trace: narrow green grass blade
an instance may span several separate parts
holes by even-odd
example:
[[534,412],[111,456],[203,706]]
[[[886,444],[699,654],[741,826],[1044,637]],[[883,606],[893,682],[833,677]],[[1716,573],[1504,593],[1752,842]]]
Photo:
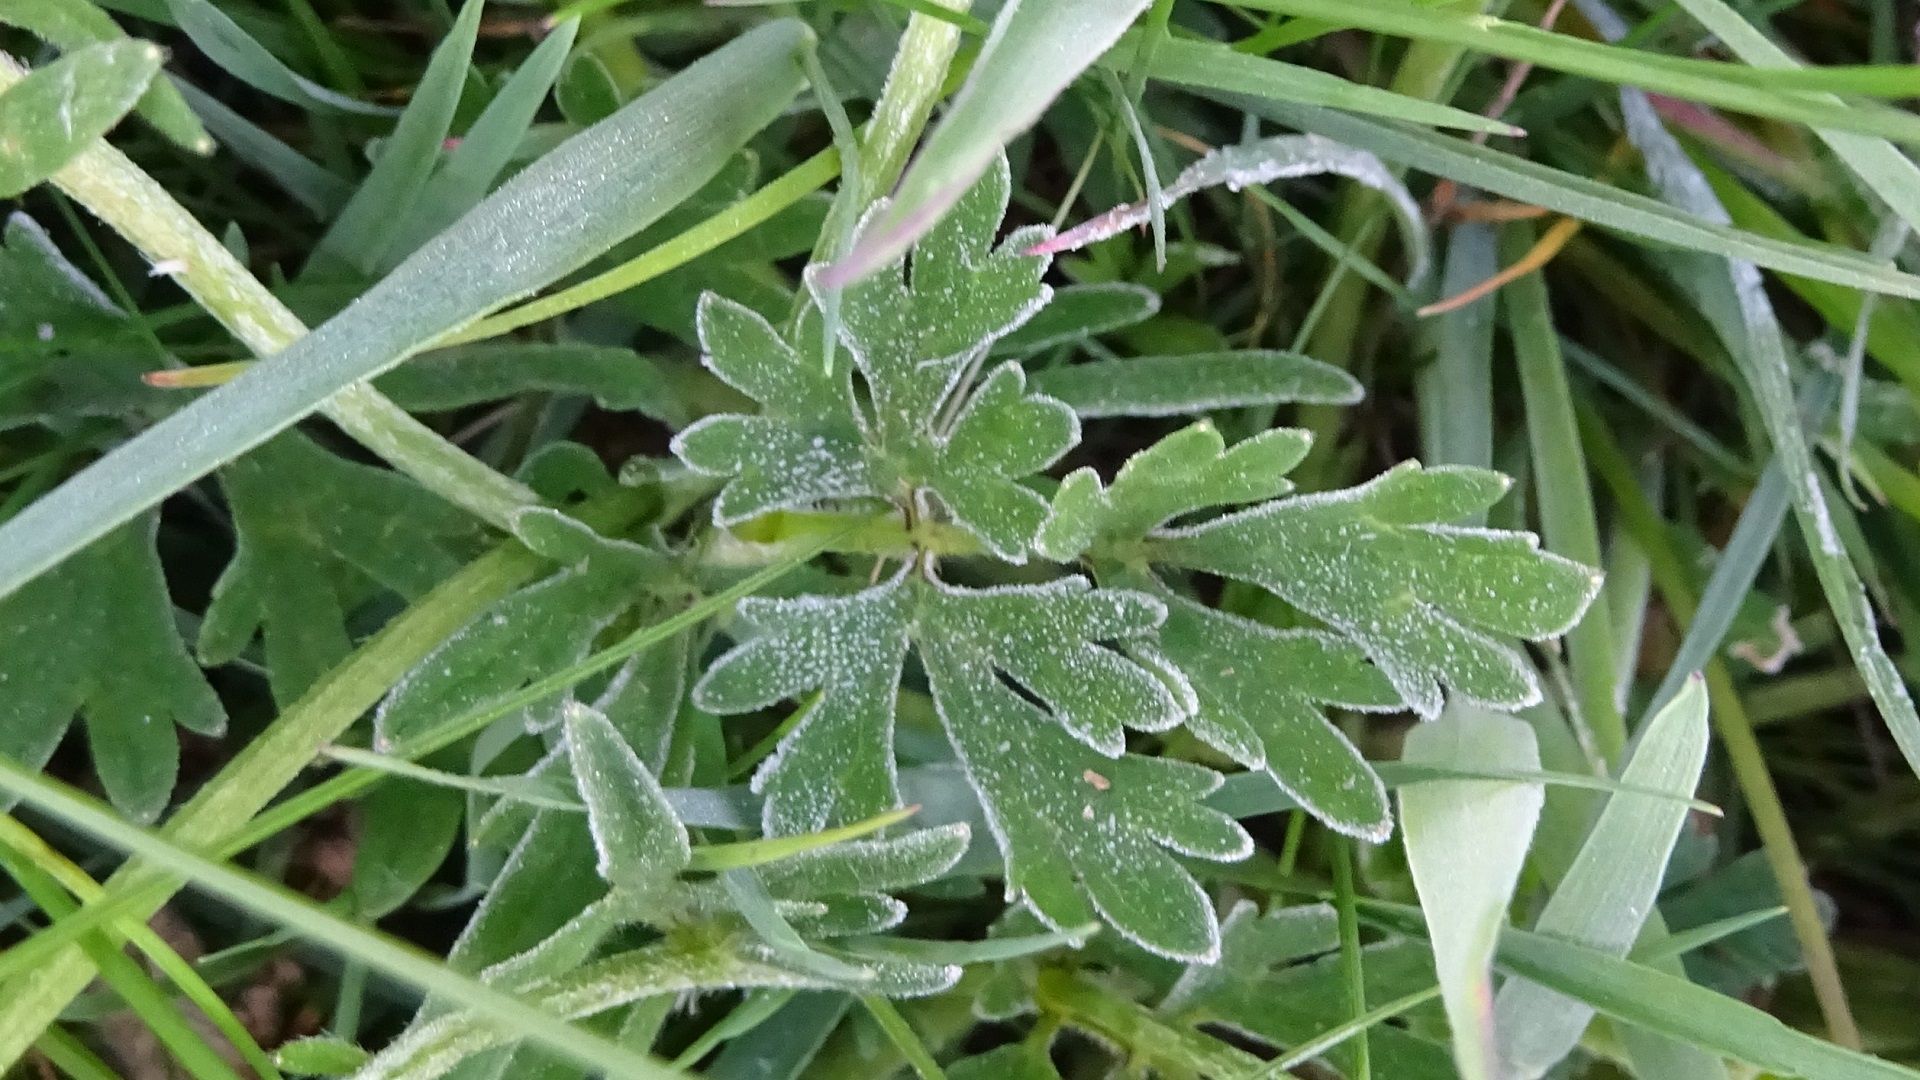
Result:
[[1254,113],[1344,142],[1385,159],[1518,201],[1534,204],[1661,246],[1739,259],[1772,269],[1890,295],[1920,299],[1920,279],[1897,271],[1861,254],[1830,245],[1786,241],[1729,228],[1720,217],[1704,219],[1644,196],[1510,155],[1429,132],[1322,109],[1280,104],[1243,95],[1220,95],[1220,99]]
[[[0,24],[13,25],[39,37],[66,52],[74,52],[91,44],[125,40],[126,35],[114,20],[88,0],[11,0],[0,8]],[[212,152],[216,145],[172,83],[162,78],[149,85],[134,110],[161,134],[188,152],[204,155]]]
[[798,52],[811,33],[796,21],[767,22],[703,58],[610,118],[574,137],[521,173],[337,316],[268,362],[257,365],[114,450],[0,527],[0,596],[182,487],[289,426],[356,381],[370,378],[506,300],[521,296],[575,268],[652,221],[701,187],[747,139],[786,107],[802,84]]
[[[1492,359],[1496,300],[1484,298],[1437,316],[1431,326],[1436,359],[1416,374],[1422,457],[1433,464],[1455,464],[1483,468],[1493,468],[1493,412]],[[1440,283],[1440,295],[1453,296],[1491,277],[1499,269],[1494,232],[1487,226],[1466,223],[1453,229],[1448,236]]]
[[166,12],[208,59],[228,74],[264,93],[307,109],[386,116],[394,110],[360,101],[335,92],[296,74],[209,0],[164,0]]
[[901,255],[982,175],[1014,137],[1028,129],[1077,76],[1098,60],[1147,6],[1147,0],[1009,0],[1000,11],[967,80],[905,174],[892,201],[865,228],[851,253],[820,276],[824,287],[837,287],[872,273]]
[[578,23],[572,20],[558,24],[516,69],[421,190],[405,218],[392,228],[395,238],[382,257],[381,266],[387,269],[477,205],[507,166],[561,72],[577,35]]
[[[1453,1056],[1463,1080],[1488,1080],[1501,1075],[1493,1014],[1492,957],[1539,818],[1544,795],[1539,785],[1478,781],[1446,781],[1405,787],[1400,792],[1402,826],[1408,862],[1425,915],[1452,1039]],[[1533,732],[1523,721],[1457,700],[1437,720],[1417,726],[1407,737],[1401,760],[1417,763],[1538,770],[1540,763]]]
[[[1603,564],[1603,552],[1587,466],[1580,442],[1565,361],[1560,351],[1544,275],[1536,271],[1518,279],[1501,292],[1520,378],[1542,539],[1549,550],[1592,567]],[[1627,731],[1614,691],[1616,668],[1608,604],[1603,596],[1565,636],[1574,702],[1603,762],[1616,762],[1625,749]],[[1517,224],[1506,229],[1503,246],[1504,261],[1510,264],[1523,257],[1536,240],[1531,225]]]
[[[1885,139],[1817,127],[1816,133],[1907,225],[1920,230],[1920,166]],[[1676,4],[1712,32],[1725,47],[1750,66],[1772,72],[1799,70],[1799,64],[1723,0],[1676,0]],[[1610,38],[1618,37],[1622,28],[1611,12],[1586,11],[1590,20]],[[1584,10],[1590,5],[1576,4]]]
[[[1741,367],[1789,485],[1794,511],[1827,603],[1879,711],[1910,768],[1920,774],[1920,716],[1902,678],[1879,639],[1876,617],[1859,575],[1835,527],[1815,462],[1803,431],[1783,334],[1756,268],[1737,260],[1715,263],[1695,259],[1677,276]],[[1642,93],[1622,90],[1621,99],[1629,136],[1649,162],[1651,175],[1665,197],[1680,208],[1705,218],[1725,221],[1725,212],[1702,176],[1676,144]]]
[[[1625,955],[1650,913],[1672,849],[1688,811],[1678,801],[1617,794],[1609,800],[1572,865],[1543,910],[1533,929],[1615,955]],[[1518,1076],[1537,1077],[1573,1049],[1593,1012],[1587,1004],[1527,980],[1512,980],[1502,987],[1495,1003],[1496,1026],[1502,1040],[1503,1058]],[[1691,794],[1698,781],[1708,742],[1707,697],[1703,683],[1694,678],[1671,704],[1649,721],[1621,775],[1622,782],[1655,787],[1681,795]]]
[[[1517,127],[1470,112],[1350,81],[1330,73],[1241,52],[1226,44],[1171,38],[1153,48],[1145,73],[1152,79],[1184,86],[1252,94],[1300,104],[1328,107],[1443,128],[1511,135],[1523,134]],[[1126,56],[1142,33],[1134,30],[1124,37],[1112,56]]]
[[33,72],[0,93],[0,198],[14,198],[40,183],[115,126],[134,106],[159,71],[163,51],[149,42],[124,39],[84,46]]
[[440,155],[464,87],[484,7],[483,0],[467,0],[449,35],[437,45],[409,102],[386,139],[376,163],[314,249],[307,269],[327,271],[340,263],[369,275],[379,268],[381,255],[397,237],[392,224],[409,216]]
[[575,1026],[520,999],[491,988],[386,935],[351,923],[291,890],[194,853],[158,835],[127,822],[99,803],[6,760],[0,760],[0,786],[30,805],[101,841],[178,875],[257,916],[281,924],[310,941],[360,961],[390,977],[473,1012],[518,1038],[536,1042],[569,1060],[618,1076],[663,1077],[673,1075],[661,1066],[585,1028]]
[[1479,51],[1611,83],[1630,86],[1745,113],[1916,142],[1920,140],[1920,119],[1877,105],[1847,104],[1818,96],[1822,90],[1900,98],[1920,94],[1920,70],[1909,66],[1875,66],[1772,70],[1644,52],[1591,41],[1455,9],[1419,7],[1379,0],[1251,0],[1248,6],[1389,34]]
[[349,182],[310,160],[274,136],[240,115],[215,98],[184,82],[179,85],[179,91],[191,107],[235,156],[267,177],[319,219],[324,220],[335,214],[352,196],[352,186]]

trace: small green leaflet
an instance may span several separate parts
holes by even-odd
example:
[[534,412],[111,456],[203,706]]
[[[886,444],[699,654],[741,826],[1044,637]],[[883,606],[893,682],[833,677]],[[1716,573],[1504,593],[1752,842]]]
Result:
[[1510,482],[1495,472],[1463,467],[1424,468],[1410,461],[1354,489],[1282,499],[1205,523],[1158,534],[1149,540],[1149,560],[1255,583],[1355,640],[1382,669],[1413,710],[1426,718],[1439,714],[1444,684],[1468,699],[1498,707],[1520,707],[1536,701],[1541,693],[1532,671],[1498,634],[1539,640],[1562,633],[1578,618],[1599,587],[1597,572],[1541,550],[1532,535],[1448,524],[1485,509],[1505,494]]
[[851,354],[871,406],[857,406],[850,371],[826,369],[818,315],[805,319],[789,339],[743,306],[709,296],[700,305],[700,331],[707,364],[718,376],[765,406],[760,416],[725,414],[708,417],[682,432],[673,443],[676,454],[699,472],[731,478],[714,506],[716,522],[729,526],[766,512],[861,497],[911,499],[923,514],[936,503],[1001,558],[1020,563],[1046,511],[1045,500],[1019,481],[1055,462],[1079,437],[1073,412],[1058,401],[1027,392],[1023,369],[1013,360],[996,367],[963,403],[953,400],[990,345],[1040,311],[1052,293],[1040,280],[1049,260],[1020,254],[1042,233],[1022,229],[995,249],[991,240],[1007,205],[1011,180],[1002,158],[915,247],[910,277],[902,262],[842,290],[840,341]]
[[173,725],[213,736],[224,730],[225,713],[179,637],[160,562],[153,546],[158,517],[148,514],[116,531],[0,604],[0,753],[33,769],[43,767],[76,715],[85,719],[96,774],[112,803],[137,821],[152,821],[166,805],[176,779],[179,754]]
[[159,69],[163,50],[149,42],[124,39],[88,45],[71,52],[0,91],[0,198],[14,198],[44,180],[109,131],[138,102]]
[[585,804],[601,877],[626,898],[640,901],[668,883],[686,866],[691,854],[687,831],[674,814],[655,778],[605,716],[574,701],[563,706],[564,729],[574,780]]
[[1220,781],[1216,773],[1189,764],[1122,755],[1124,729],[1160,730],[1180,722],[1193,707],[1179,674],[1115,648],[1152,632],[1165,613],[1161,603],[1139,592],[1092,589],[1083,578],[1064,578],[1043,586],[961,590],[907,571],[856,596],[747,601],[741,616],[759,632],[716,661],[694,692],[697,704],[723,714],[751,710],[818,689],[822,695],[756,776],[770,833],[808,831],[869,816],[898,803],[890,734],[898,679],[910,643],[925,666],[946,732],[982,801],[1007,863],[1008,893],[1023,897],[1054,928],[1076,927],[1100,917],[1156,952],[1188,957],[1209,955],[1217,944],[1211,910],[1200,887],[1161,847],[1196,857],[1224,860],[1245,857],[1251,842],[1233,821],[1198,804]]
[[[91,44],[126,40],[126,35],[112,18],[89,0],[12,0],[0,8],[0,23],[16,26],[69,53]],[[199,155],[209,154],[215,147],[214,141],[202,127],[177,88],[165,78],[155,78],[134,107],[147,123],[181,148]]]
[[299,434],[282,435],[222,470],[221,479],[238,534],[235,556],[216,584],[197,645],[203,662],[220,665],[238,656],[259,629],[276,702],[288,705],[347,653],[351,645],[346,618],[369,594],[369,582],[411,600],[459,568],[479,533],[470,516],[430,495],[400,474],[350,462],[324,450]]

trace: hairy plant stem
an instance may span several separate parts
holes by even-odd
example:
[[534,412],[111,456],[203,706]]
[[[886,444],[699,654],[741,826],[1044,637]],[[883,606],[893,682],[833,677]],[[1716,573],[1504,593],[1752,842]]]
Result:
[[[322,747],[335,740],[429,653],[492,604],[535,577],[546,563],[516,542],[507,542],[456,573],[402,612],[322,678],[245,747],[176,814],[161,831],[170,841],[193,850],[213,850],[247,827],[248,823],[316,757]],[[94,965],[82,951],[68,946],[0,991],[0,1073],[11,1067],[95,975]],[[122,867],[81,910],[125,903],[127,918],[147,919],[180,887],[177,878],[135,860]],[[612,530],[628,524],[639,505],[633,493],[625,491],[615,504],[585,507],[579,516],[597,529]]]
[[[54,185],[127,240],[149,260],[157,274],[169,276],[238,340],[264,359],[280,352],[307,333],[307,327],[248,271],[230,251],[139,166],[102,140],[80,153],[50,178]],[[514,511],[541,501],[531,490],[493,470],[393,404],[367,384],[359,384],[338,393],[321,408],[325,415],[354,439],[428,489],[497,526],[506,527]],[[25,71],[0,53],[0,91],[24,77]]]
[[[1821,1012],[1836,1036],[1851,1031],[1859,1038],[1834,954],[1814,897],[1806,867],[1744,703],[1724,662],[1716,657],[1703,668],[1711,703],[1711,716],[1783,899]],[[1594,468],[1615,498],[1623,527],[1648,556],[1652,577],[1677,632],[1692,622],[1699,603],[1685,563],[1672,545],[1666,525],[1642,491],[1619,444],[1589,406],[1579,409],[1580,434]]]

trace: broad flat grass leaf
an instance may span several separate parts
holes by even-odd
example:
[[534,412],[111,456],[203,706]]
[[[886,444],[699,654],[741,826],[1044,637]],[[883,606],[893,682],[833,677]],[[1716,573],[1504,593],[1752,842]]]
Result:
[[[1574,861],[1535,922],[1532,930],[1616,956],[1624,956],[1651,912],[1671,852],[1689,809],[1676,799],[1620,792],[1611,795]],[[1523,978],[1504,984],[1496,1001],[1496,1026],[1509,1070],[1520,1077],[1539,1076],[1573,1049],[1592,1016],[1591,1006]],[[1708,744],[1707,697],[1702,679],[1694,678],[1646,725],[1621,776],[1621,782],[1687,797],[1697,785]]]
[[[0,10],[0,24],[12,25],[28,31],[64,51],[72,52],[91,44],[124,40],[126,35],[110,16],[88,0],[12,0]],[[204,155],[215,149],[213,141],[201,126],[177,89],[165,78],[156,78],[147,88],[134,108],[153,128],[185,150]]]
[[346,617],[378,587],[412,600],[458,569],[481,536],[469,516],[432,496],[399,473],[350,462],[291,432],[279,437],[224,469],[220,477],[237,533],[235,556],[215,585],[196,648],[209,665],[232,661],[259,631],[276,702],[290,704],[347,653],[351,645]]
[[[1454,1059],[1466,1080],[1491,1080],[1504,1075],[1494,1024],[1492,961],[1543,805],[1544,793],[1539,784],[1462,780],[1444,780],[1408,785],[1399,792],[1407,858],[1425,915],[1453,1041]],[[1541,765],[1533,730],[1522,720],[1456,701],[1431,723],[1420,725],[1407,735],[1402,761],[1463,768],[1534,771]]]
[[1275,350],[1236,351],[1095,361],[1042,370],[1031,377],[1034,390],[1062,401],[1082,417],[1145,416],[1178,416],[1218,409],[1297,402],[1351,404],[1363,397],[1360,385],[1344,371],[1302,355]]
[[1180,516],[1204,509],[1268,500],[1293,490],[1285,475],[1304,458],[1311,441],[1305,431],[1272,429],[1227,449],[1224,439],[1211,423],[1203,420],[1168,436],[1130,458],[1106,487],[1092,468],[1079,468],[1065,477],[1033,546],[1048,558],[1063,561],[1077,557],[1098,542],[1135,540]]
[[1323,714],[1328,706],[1384,712],[1402,707],[1399,695],[1355,643],[1315,631],[1281,631],[1168,595],[1169,616],[1159,635],[1159,647],[1191,683],[1199,705],[1186,730],[1247,768],[1263,771],[1304,809],[1338,832],[1376,842],[1390,835],[1393,819],[1382,782],[1351,742]]
[[774,509],[795,509],[858,496],[912,499],[924,513],[934,501],[999,557],[1020,562],[1045,513],[1045,500],[1019,481],[1055,462],[1078,438],[1077,420],[1064,404],[1026,391],[1024,372],[1014,360],[1000,365],[963,401],[955,401],[959,382],[995,341],[1040,311],[1051,291],[1039,280],[1048,260],[1019,253],[1037,233],[1023,230],[995,249],[992,239],[1006,208],[1010,182],[1004,158],[915,247],[910,276],[901,263],[845,289],[838,298],[841,341],[854,358],[869,407],[857,407],[851,372],[829,369],[822,354],[819,317],[804,318],[792,338],[783,337],[757,315],[730,301],[704,299],[700,323],[707,364],[718,376],[765,406],[760,416],[725,414],[705,418],[677,436],[673,450],[695,470],[731,478],[714,505],[716,522],[731,525]]
[[375,386],[398,404],[411,411],[442,411],[509,397],[528,391],[589,395],[603,408],[616,411],[637,411],[668,424],[685,424],[693,413],[657,362],[625,348],[574,343],[513,342],[467,345],[427,353],[379,378]]
[[[562,570],[501,600],[443,643],[397,685],[381,706],[374,722],[378,746],[400,742],[580,659],[590,651],[597,635],[643,595],[640,584],[666,577],[664,557],[637,545],[604,540],[554,511],[540,511],[539,516],[552,527],[521,529],[522,539],[565,565]],[[552,720],[535,705],[519,714],[529,723],[543,726]]]
[[158,517],[150,516],[120,528],[84,553],[0,603],[0,749],[9,758],[36,769],[44,765],[77,715],[85,721],[95,772],[112,803],[135,820],[150,821],[165,807],[177,777],[178,753],[174,724],[208,736],[224,730],[225,712],[180,639],[160,560],[153,547]]
[[1491,505],[1507,491],[1509,481],[1495,473],[1464,467],[1423,468],[1407,462],[1356,488],[1280,500],[1198,525],[1157,534],[1150,542],[1150,560],[1256,583],[1357,641],[1417,713],[1429,717],[1439,714],[1442,684],[1470,700],[1512,708],[1537,701],[1540,690],[1529,667],[1499,635],[1538,639],[1560,634],[1579,617],[1599,586],[1596,572],[1540,550],[1532,535],[1450,525]]
[[37,185],[110,130],[134,106],[158,72],[163,54],[159,47],[148,42],[125,39],[86,45],[39,69],[0,92],[0,198],[12,198]]
[[1093,64],[1146,8],[1149,0],[1009,0],[1000,10],[965,83],[900,182],[896,198],[864,226],[854,250],[831,271],[835,287],[880,270],[941,221],[978,177],[992,170],[996,159],[1013,138],[1030,127],[1079,74]]
[[572,701],[563,707],[564,729],[574,780],[586,805],[601,877],[619,892],[632,899],[645,898],[674,878],[687,864],[691,853],[687,832],[673,812],[654,777],[608,720],[587,706]]
[[793,20],[759,24],[658,85],[605,122],[572,137],[513,177],[473,211],[428,243],[339,314],[276,355],[139,434],[0,526],[0,594],[9,593],[98,536],[294,423],[344,388],[377,375],[506,301],[526,294],[579,267],[652,222],[698,189],[758,130],[782,111],[802,82],[798,54],[811,32]]

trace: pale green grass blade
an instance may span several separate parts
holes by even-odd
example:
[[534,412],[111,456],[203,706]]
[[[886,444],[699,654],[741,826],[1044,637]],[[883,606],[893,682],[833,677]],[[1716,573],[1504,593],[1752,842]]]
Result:
[[0,527],[0,596],[182,487],[296,422],[345,387],[378,374],[505,301],[524,295],[581,265],[697,191],[748,138],[787,106],[801,85],[799,50],[811,34],[796,21],[767,23],[715,51],[601,123],[576,136],[512,179],[455,226],[436,238],[348,308],[273,359],[254,367],[124,444]]
[[535,1042],[572,1061],[619,1076],[664,1077],[673,1074],[639,1054],[460,973],[415,948],[348,921],[284,887],[194,853],[125,820],[97,802],[5,760],[0,760],[0,786],[30,805],[101,841],[175,874],[257,916],[273,921],[324,947],[364,962],[371,968],[426,993],[468,1009],[516,1037]]
[[1730,228],[1721,221],[1679,212],[1657,200],[1507,154],[1429,132],[1374,121],[1329,110],[1280,104],[1242,95],[1221,95],[1221,99],[1254,113],[1333,138],[1398,163],[1518,201],[1534,204],[1658,245],[1739,259],[1777,270],[1885,294],[1920,299],[1920,278],[1896,271],[1861,254],[1830,245],[1784,241]]
[[[125,39],[86,46],[32,72],[0,93],[0,198],[14,198],[40,183],[116,125],[130,111],[155,78],[163,52],[152,43]],[[0,57],[0,63],[11,65],[11,58]]]
[[409,102],[386,139],[376,163],[318,243],[308,263],[308,272],[329,270],[340,263],[370,275],[380,266],[380,256],[397,237],[392,225],[409,216],[440,155],[464,87],[484,5],[482,0],[467,0],[449,35],[437,45]]
[[[1404,787],[1400,793],[1402,826],[1408,862],[1425,915],[1449,1025],[1455,1062],[1464,1080],[1490,1080],[1501,1075],[1494,1027],[1492,958],[1541,810],[1544,792],[1539,785],[1478,781],[1444,781]],[[1417,726],[1407,737],[1401,760],[1414,763],[1538,770],[1540,763],[1533,732],[1523,721],[1457,700],[1437,720]]]
[[[1328,107],[1443,128],[1515,136],[1523,134],[1517,127],[1467,111],[1351,81],[1323,71],[1241,52],[1223,43],[1170,38],[1154,47],[1145,71],[1154,80],[1191,87],[1246,93],[1302,104]],[[1133,30],[1124,38],[1113,56],[1124,56],[1141,33]]]
[[905,174],[893,199],[864,229],[852,252],[822,275],[823,286],[836,287],[872,273],[901,255],[985,172],[1012,139],[1032,126],[1052,102],[1111,46],[1146,7],[1148,0],[1008,0],[998,15],[967,80]]
[[[121,41],[127,37],[115,21],[88,0],[11,0],[0,8],[0,24],[13,25],[34,34],[65,52],[73,52],[93,43]],[[156,130],[186,151],[203,155],[213,152],[214,142],[172,83],[164,79],[156,79],[143,94],[134,109]]]
[[[1671,851],[1687,814],[1684,806],[1672,800],[1620,794],[1611,797],[1575,859],[1534,925],[1537,933],[1554,935],[1614,955],[1625,955],[1651,911]],[[1512,1072],[1521,1077],[1537,1077],[1572,1050],[1593,1013],[1589,1005],[1527,980],[1512,980],[1502,987],[1496,1001],[1496,1025],[1502,1039],[1503,1056]],[[1703,682],[1689,681],[1679,696],[1648,723],[1620,777],[1623,782],[1660,788],[1683,796],[1697,785],[1708,745],[1707,698]]]

